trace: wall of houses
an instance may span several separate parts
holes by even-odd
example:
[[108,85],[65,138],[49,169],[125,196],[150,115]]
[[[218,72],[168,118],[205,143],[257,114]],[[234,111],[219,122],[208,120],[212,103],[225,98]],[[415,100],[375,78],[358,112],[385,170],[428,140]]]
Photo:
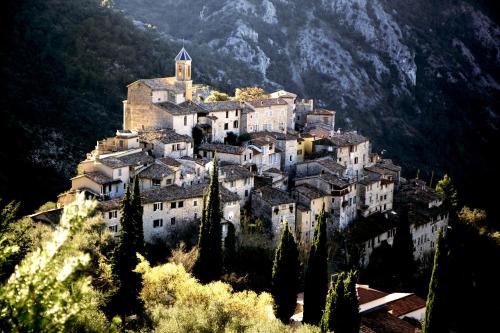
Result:
[[334,214],[334,227],[339,227],[337,228],[343,229],[356,219],[357,215],[357,189],[357,184],[350,184],[348,192],[342,195],[338,196],[332,196],[332,206]]
[[218,142],[223,143],[225,138],[229,132],[239,135],[241,127],[241,119],[240,121],[241,113],[239,110],[227,110],[229,111],[224,111],[210,112],[209,115],[217,117],[217,119],[212,122],[212,142]]
[[231,181],[227,181],[222,177],[220,177],[219,180],[222,180],[222,185],[230,191],[237,194],[240,198],[240,206],[243,207],[250,199],[251,191],[254,186],[254,177],[238,179]]
[[295,222],[296,218],[296,203],[289,203],[271,206],[267,201],[263,200],[261,196],[253,192],[251,199],[251,207],[254,215],[262,220],[265,227],[271,234],[276,242],[279,241],[279,237],[281,232],[284,221],[287,221],[293,231],[297,230]]
[[71,188],[74,190],[79,190],[87,188],[97,194],[104,194],[102,185],[98,184],[91,180],[85,177],[80,177],[72,179],[72,184]]
[[192,131],[193,127],[195,127],[197,123],[197,115],[198,114],[194,113],[193,114],[183,115],[175,115],[171,118],[173,118],[172,123],[172,127],[167,127],[173,129],[174,129],[176,133],[183,135],[188,135],[186,136],[192,137]]
[[307,126],[309,126],[318,124],[326,126],[332,129],[333,131],[335,124],[335,116],[333,115],[307,114],[306,118],[306,122]]
[[287,129],[288,119],[287,120],[288,105],[273,105],[266,107],[260,107],[254,108],[255,112],[250,112],[246,114],[246,124],[247,126],[246,131],[249,133],[263,131],[272,131],[286,133]]
[[186,156],[193,157],[193,144],[190,142],[183,142],[185,141],[166,143],[166,144],[158,140],[155,140],[153,146],[153,152],[156,157],[165,157],[180,158]]
[[313,100],[312,99],[310,100],[297,100],[295,104],[296,104],[295,111],[295,122],[297,126],[303,127],[306,123],[306,115],[313,110],[314,106]]
[[392,209],[393,201],[394,183],[385,179],[381,179],[369,184],[358,183],[358,207],[360,210],[362,216],[366,217],[376,212],[384,212]]
[[297,140],[277,140],[276,143],[277,147],[283,151],[281,154],[281,165],[285,171],[289,171],[297,162],[297,153],[298,149]]
[[310,210],[305,207],[297,207],[296,220],[296,236],[300,243],[303,248],[309,250],[312,243],[314,236],[314,229],[312,226],[313,215]]
[[357,178],[362,176],[363,174],[364,167],[370,163],[369,159],[370,151],[370,146],[369,141],[366,141],[357,145],[353,145],[341,147],[337,147],[336,152],[337,163],[344,165],[347,169],[347,175],[353,178]]
[[160,182],[160,185],[153,185],[153,180],[148,178],[139,178],[139,182],[141,190],[141,191],[150,189],[154,187],[163,187],[175,184],[175,173],[170,175],[162,178]]

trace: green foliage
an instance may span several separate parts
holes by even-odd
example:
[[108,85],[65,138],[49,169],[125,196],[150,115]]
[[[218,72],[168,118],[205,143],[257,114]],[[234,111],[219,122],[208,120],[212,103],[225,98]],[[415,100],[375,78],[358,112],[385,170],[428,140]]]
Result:
[[135,237],[135,243],[136,251],[141,254],[145,253],[144,235],[143,226],[143,208],[141,202],[139,180],[137,176],[134,179],[133,193],[131,197],[131,207],[133,214],[133,221],[134,231],[133,233]]
[[120,232],[119,241],[116,247],[113,258],[113,272],[117,281],[118,288],[112,300],[111,307],[111,311],[116,314],[122,315],[129,315],[138,313],[141,308],[139,297],[139,293],[141,289],[141,275],[133,271],[139,262],[137,257],[138,249],[137,239],[135,233],[137,230],[135,223],[135,218],[137,213],[131,199],[130,187],[127,187],[126,193],[121,205]]
[[362,271],[362,276],[363,280],[368,281],[370,286],[373,288],[387,291],[391,291],[397,283],[394,278],[395,274],[395,268],[393,264],[392,255],[393,254],[391,245],[384,239],[372,252],[369,259],[369,262],[365,270]]
[[200,283],[184,270],[182,266],[169,263],[151,268],[147,261],[142,260],[136,270],[143,274],[144,285],[141,294],[147,312],[153,322],[153,332],[242,332],[262,323],[275,321],[272,309],[273,305],[272,297],[266,293],[257,294],[251,291],[233,292],[231,286],[218,281],[205,284]]
[[317,325],[320,321],[325,304],[326,297],[328,290],[327,248],[326,222],[324,205],[317,219],[317,223],[314,232],[314,237],[309,256],[308,265],[305,276],[304,295],[304,313],[303,322]]
[[356,291],[357,273],[353,271],[346,273],[341,273],[338,275],[335,283],[330,285],[323,315],[321,319],[320,326],[322,332],[351,333],[358,333],[360,328],[360,324],[359,305]]
[[205,102],[228,101],[229,99],[230,101],[230,96],[227,94],[222,92],[216,91],[212,91],[210,95],[206,98]]
[[57,208],[57,204],[54,202],[49,201],[44,204],[37,209],[36,212],[44,212],[50,210],[55,209]]
[[249,101],[264,98],[268,97],[267,96],[262,88],[258,87],[247,87],[243,88],[236,88],[235,92],[235,96],[234,99],[238,101]]
[[226,272],[230,272],[233,266],[236,259],[236,240],[235,227],[230,221],[227,225],[228,229],[227,234],[224,240],[224,267]]
[[59,225],[48,241],[24,258],[4,285],[0,286],[0,293],[1,315],[0,328],[5,331],[42,332],[63,332],[68,321],[73,319],[84,309],[91,305],[82,301],[91,294],[89,277],[79,273],[80,269],[88,265],[90,260],[89,255],[74,247],[74,238],[82,229],[88,215],[95,207],[95,202],[85,201],[82,193],[74,204],[68,205],[65,209]]
[[444,207],[453,212],[456,210],[458,203],[457,192],[450,177],[446,173],[443,178],[437,183],[436,187],[436,191],[440,196],[442,198]]
[[415,279],[417,271],[417,264],[414,257],[414,250],[413,239],[410,230],[410,224],[408,216],[409,211],[405,210],[401,215],[397,227],[391,251],[392,253],[391,257],[394,270],[394,275],[397,289],[407,291],[413,290],[415,286]]
[[272,294],[275,300],[277,317],[284,322],[288,322],[293,313],[296,306],[296,302],[299,280],[299,263],[297,246],[291,230],[287,222],[285,220],[280,241],[275,253],[272,274]]
[[450,328],[449,326],[448,309],[449,304],[447,302],[448,297],[447,293],[451,291],[447,289],[448,268],[447,249],[446,243],[441,231],[440,231],[437,239],[434,257],[434,264],[427,299],[425,316],[422,326],[422,332],[425,333],[440,333],[449,332]]
[[203,209],[199,231],[198,254],[195,264],[193,268],[193,273],[201,282],[206,283],[219,279],[221,275],[222,271],[223,252],[222,251],[222,237],[221,222],[222,216],[218,175],[218,165],[216,156],[213,157],[213,165],[211,179],[208,190],[205,194],[203,200]]

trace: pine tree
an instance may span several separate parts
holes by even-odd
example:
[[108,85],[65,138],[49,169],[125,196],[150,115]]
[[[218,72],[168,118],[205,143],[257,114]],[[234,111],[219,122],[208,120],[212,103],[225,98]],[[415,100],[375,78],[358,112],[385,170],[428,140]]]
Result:
[[121,214],[120,223],[121,227],[119,241],[115,250],[113,258],[113,271],[118,283],[118,288],[112,300],[112,307],[117,314],[123,315],[127,315],[135,313],[140,310],[141,303],[138,296],[142,286],[141,275],[133,271],[139,262],[137,255],[137,243],[135,235],[136,229],[134,222],[134,217],[136,213],[132,206],[130,187],[127,187],[126,193],[121,205]]
[[193,274],[203,283],[207,283],[219,279],[221,275],[222,271],[223,254],[222,249],[222,237],[221,222],[222,216],[220,194],[218,176],[218,169],[216,156],[214,156],[212,173],[209,187],[203,198],[203,209],[199,231],[198,248],[198,254],[193,269]]
[[440,196],[442,198],[444,207],[449,210],[452,211],[456,210],[458,203],[457,192],[450,177],[446,173],[441,181],[439,181],[436,186],[436,191]]
[[305,279],[304,294],[304,322],[310,324],[317,325],[320,321],[325,304],[328,288],[327,254],[326,237],[326,220],[323,204],[323,207],[318,217],[314,233],[313,243],[311,247]]
[[297,246],[293,235],[287,222],[284,222],[283,230],[279,244],[275,252],[272,275],[272,294],[275,300],[277,317],[284,322],[287,323],[292,315],[296,306],[296,301],[299,279],[299,262]]
[[339,324],[336,322],[341,318],[342,304],[344,301],[344,273],[340,273],[337,278],[336,282],[331,284],[328,293],[327,297],[324,311],[320,322],[320,326],[321,332],[331,332],[329,331],[337,332],[337,328],[339,328]]
[[144,242],[143,219],[143,209],[141,201],[139,181],[137,175],[134,180],[134,184],[133,193],[131,197],[131,202],[132,210],[134,214],[133,221],[135,230],[134,234],[136,241],[136,249],[138,253],[143,254],[145,249]]
[[427,299],[425,315],[422,327],[422,333],[444,333],[449,332],[448,317],[447,310],[449,305],[446,301],[447,297],[446,279],[448,264],[447,251],[447,247],[445,243],[445,239],[440,231],[437,239],[434,257],[434,264],[430,282],[428,295]]
[[414,288],[414,281],[416,274],[417,267],[414,257],[414,250],[413,239],[410,230],[409,214],[408,210],[404,210],[401,215],[396,231],[392,247],[392,254],[395,279],[396,285],[401,291]]
[[346,310],[345,323],[346,333],[358,333],[360,330],[360,326],[361,320],[359,312],[359,303],[356,288],[356,284],[358,277],[357,271],[349,272],[345,281]]

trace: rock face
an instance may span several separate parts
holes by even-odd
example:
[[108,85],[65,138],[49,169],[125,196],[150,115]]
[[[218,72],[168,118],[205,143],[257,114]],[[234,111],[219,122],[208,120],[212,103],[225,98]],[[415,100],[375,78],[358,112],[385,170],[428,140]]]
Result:
[[498,134],[500,124],[498,102],[499,93],[500,31],[493,10],[482,1],[467,0],[430,2],[425,0],[403,1],[373,0],[331,0],[311,1],[289,0],[227,0],[213,1],[117,0],[115,5],[141,24],[152,24],[170,40],[184,40],[193,56],[195,69],[202,72],[198,79],[230,91],[237,86],[262,85],[268,89],[281,88],[297,92],[304,97],[317,99],[319,105],[339,110],[339,127],[357,128],[374,140],[376,150],[383,146],[391,157],[396,158],[412,176],[419,167],[424,175],[429,175],[431,170],[451,173],[465,185],[474,186],[464,176],[469,173],[484,174],[494,169],[487,157]]

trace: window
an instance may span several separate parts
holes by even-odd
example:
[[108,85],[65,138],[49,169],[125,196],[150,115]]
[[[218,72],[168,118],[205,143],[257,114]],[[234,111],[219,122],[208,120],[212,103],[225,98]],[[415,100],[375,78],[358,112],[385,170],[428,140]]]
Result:
[[228,130],[228,123],[224,123],[224,130]]
[[177,150],[181,150],[181,144],[177,144]]
[[171,185],[172,183],[172,179],[167,179],[166,182],[167,185]]
[[358,157],[355,157],[354,162],[354,164],[357,164],[358,162]]
[[181,77],[182,73],[182,66],[183,65],[179,64],[177,70],[178,77]]
[[118,175],[119,177],[122,176],[122,170],[120,167],[118,170]]
[[184,116],[184,126],[187,126],[187,116]]
[[183,206],[183,201],[179,201],[178,204],[178,208],[182,208]]
[[294,209],[293,205],[290,205],[289,208],[290,213],[293,213]]
[[124,143],[123,140],[119,140],[119,147],[122,148],[124,147]]
[[341,162],[343,160],[340,158],[338,158],[338,162]]
[[153,220],[153,228],[158,228],[163,226],[163,219],[157,219]]
[[176,208],[176,202],[171,202],[171,208]]
[[233,127],[236,128],[238,128],[238,122],[236,119],[233,123]]
[[247,155],[245,153],[244,157],[244,161],[248,160],[247,159]]
[[292,161],[292,155],[289,156],[289,161]]
[[245,197],[248,197],[248,190],[245,190],[245,195],[244,193]]
[[110,231],[111,232],[115,233],[118,232],[118,225],[113,225],[108,227]]
[[239,110],[237,108],[235,111],[235,116],[239,116],[238,115]]
[[114,210],[116,211],[112,211],[108,212],[108,215],[109,219],[113,219],[117,218],[117,212],[119,211]]
[[157,203],[154,203],[153,206],[153,211],[162,210],[163,210],[163,203],[161,202]]
[[197,200],[194,200],[193,205],[193,206],[197,206]]
[[229,118],[229,111],[226,111],[226,118]]
[[152,182],[152,186],[156,187],[160,187],[161,185],[161,180],[157,179],[153,179]]
[[176,151],[176,146],[174,143],[172,146],[172,151]]
[[234,187],[235,186],[235,182],[233,181],[230,182],[230,187]]
[[196,220],[198,216],[198,214],[196,213],[194,213],[194,219]]
[[175,225],[176,219],[175,221],[175,217],[172,217],[170,223],[171,221],[171,225]]
[[272,150],[273,149],[273,145],[271,142],[269,145],[269,150]]
[[301,149],[299,150],[297,150],[297,155],[302,155],[302,153],[303,153]]

